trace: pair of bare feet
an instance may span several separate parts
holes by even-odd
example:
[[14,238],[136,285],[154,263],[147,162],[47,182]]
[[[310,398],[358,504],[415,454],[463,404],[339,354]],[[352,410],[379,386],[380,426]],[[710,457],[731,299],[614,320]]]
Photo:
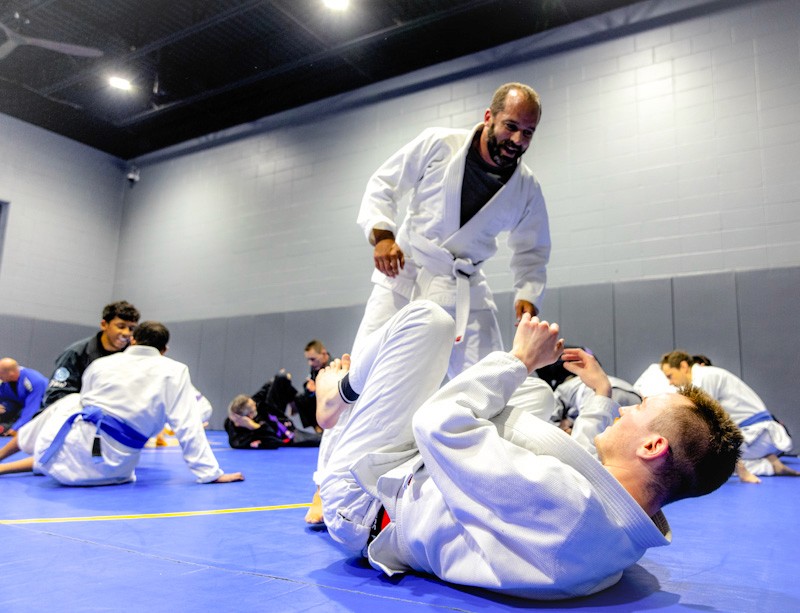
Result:
[[[314,382],[316,391],[316,415],[318,424],[325,430],[335,426],[344,410],[349,406],[341,397],[339,393],[339,382],[349,371],[351,363],[351,357],[348,353],[339,358],[335,359],[327,366],[319,371]],[[305,516],[305,522],[312,525],[318,525],[323,523],[323,506],[318,487],[313,496],[311,504]]]
[[[767,458],[774,470],[774,476],[800,476],[800,472],[794,470],[785,465],[775,454],[768,454]],[[747,483],[760,483],[761,481],[757,476],[753,474],[745,467],[744,463],[740,460],[737,464],[736,473],[741,481]]]

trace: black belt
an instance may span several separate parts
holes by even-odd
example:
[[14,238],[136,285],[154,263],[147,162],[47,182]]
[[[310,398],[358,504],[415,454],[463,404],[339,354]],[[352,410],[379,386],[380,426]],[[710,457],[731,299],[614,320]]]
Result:
[[385,507],[381,506],[371,527],[368,542],[369,545],[383,530],[391,521],[388,514],[386,512]]

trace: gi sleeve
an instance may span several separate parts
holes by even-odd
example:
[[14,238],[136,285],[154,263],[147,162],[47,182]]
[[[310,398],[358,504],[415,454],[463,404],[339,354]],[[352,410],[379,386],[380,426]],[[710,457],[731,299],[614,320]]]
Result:
[[534,304],[540,309],[546,282],[546,266],[549,260],[551,248],[548,215],[543,195],[537,183],[531,178],[534,183],[533,192],[521,218],[517,225],[510,231],[507,242],[512,252],[510,266],[514,279],[515,300],[525,300]]
[[48,383],[46,379],[37,372],[35,375],[27,372],[19,379],[18,385],[25,392],[24,405],[19,417],[12,426],[13,430],[17,430],[23,425],[32,419],[41,408],[43,397]]
[[608,397],[596,395],[591,391],[591,397],[585,402],[581,404],[580,412],[574,423],[571,436],[574,440],[595,457],[598,457],[594,443],[594,437],[604,431],[612,422],[612,416],[619,413],[619,405]]
[[171,378],[166,382],[165,397],[166,420],[175,433],[181,447],[184,459],[192,472],[196,475],[198,483],[210,483],[220,477],[223,473],[210,447],[197,407],[194,387],[191,382],[188,370],[185,366],[175,378]]
[[357,220],[368,240],[373,229],[389,230],[397,236],[397,218],[399,202],[421,179],[428,164],[434,134],[433,130],[425,130],[421,134],[390,157],[370,177],[362,200]]
[[[421,407],[413,419],[414,435],[428,472],[459,522],[480,541],[487,525],[497,525],[502,532],[538,524],[544,533],[559,534],[571,523],[563,518],[562,509],[573,508],[578,516],[585,502],[579,489],[568,484],[575,481],[574,470],[552,456],[540,454],[504,439],[491,419],[504,410],[507,400],[527,375],[526,366],[509,354],[496,351],[448,383]],[[547,428],[546,436],[566,438],[566,434],[541,419],[531,418],[529,422],[536,427]],[[531,501],[536,501],[537,509],[532,508]],[[510,540],[509,548],[517,548]]]

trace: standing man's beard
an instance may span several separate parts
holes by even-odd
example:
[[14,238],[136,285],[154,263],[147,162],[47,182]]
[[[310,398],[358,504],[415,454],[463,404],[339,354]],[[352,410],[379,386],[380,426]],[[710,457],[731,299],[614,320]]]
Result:
[[516,165],[518,160],[525,151],[515,145],[509,139],[500,143],[496,138],[493,124],[488,126],[487,139],[487,148],[490,156],[494,163],[501,167],[510,167]]

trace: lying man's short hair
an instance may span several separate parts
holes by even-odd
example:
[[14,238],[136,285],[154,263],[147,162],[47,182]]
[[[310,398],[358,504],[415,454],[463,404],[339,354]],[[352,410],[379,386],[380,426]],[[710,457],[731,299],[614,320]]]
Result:
[[656,488],[663,505],[685,498],[701,496],[716,490],[732,475],[740,456],[740,448],[743,438],[740,430],[720,404],[704,391],[694,385],[686,385],[679,388],[677,393],[689,402],[674,403],[672,408],[657,415],[649,425],[653,431],[667,438],[669,445],[669,458],[654,476],[651,487]]

